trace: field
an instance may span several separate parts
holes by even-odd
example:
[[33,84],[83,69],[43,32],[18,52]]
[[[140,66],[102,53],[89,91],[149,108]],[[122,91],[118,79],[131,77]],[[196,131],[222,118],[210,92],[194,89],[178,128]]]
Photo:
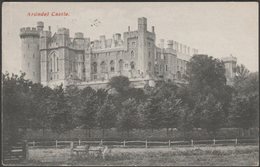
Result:
[[152,166],[156,165],[169,166],[182,166],[193,165],[204,166],[214,165],[237,166],[257,166],[259,163],[259,146],[214,146],[206,147],[204,146],[198,147],[183,147],[161,148],[147,148],[149,149],[141,148],[111,148],[104,161],[102,158],[86,157],[74,157],[66,162],[60,163],[51,163],[29,162],[25,162],[24,165],[78,165],[139,165]]

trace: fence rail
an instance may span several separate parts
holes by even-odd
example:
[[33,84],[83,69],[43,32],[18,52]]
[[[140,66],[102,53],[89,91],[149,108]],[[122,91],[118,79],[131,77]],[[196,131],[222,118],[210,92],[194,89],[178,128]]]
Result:
[[28,142],[28,146],[31,147],[39,147],[37,148],[46,147],[51,147],[58,148],[66,146],[70,146],[71,142],[73,142],[73,145],[77,146],[78,145],[87,145],[85,144],[94,145],[104,145],[102,144],[113,146],[131,147],[132,146],[140,146],[148,148],[148,147],[161,146],[169,146],[167,147],[176,146],[180,146],[209,145],[228,145],[249,144],[257,144],[259,143],[259,139],[222,139],[218,140],[215,139],[211,140],[199,140],[179,141],[170,140],[166,141],[150,141],[146,140],[126,141],[127,140],[121,141],[111,141],[107,140],[107,141],[103,140],[97,141],[87,141],[83,140],[73,141],[57,141],[59,140],[53,141],[47,141],[39,142],[31,141],[33,142]]

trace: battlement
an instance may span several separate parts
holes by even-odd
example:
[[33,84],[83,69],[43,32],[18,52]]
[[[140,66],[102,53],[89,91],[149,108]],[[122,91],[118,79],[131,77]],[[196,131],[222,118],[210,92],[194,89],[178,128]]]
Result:
[[164,43],[164,39],[161,39],[160,42],[159,47],[163,49],[166,49],[170,50],[170,49],[174,50],[175,53],[179,53],[181,55],[185,55],[192,56],[194,54],[198,54],[198,49],[192,48],[188,46],[183,44],[176,41],[171,40],[167,40],[167,44],[166,48],[165,48]]
[[69,29],[62,27],[64,28],[59,28],[57,32],[57,34],[62,35],[68,35],[69,37]]
[[227,62],[237,62],[237,58],[231,55],[229,57],[225,57],[221,58],[222,61]]
[[34,37],[39,37],[40,35],[39,36],[39,31],[34,27],[24,27],[20,29],[20,36],[21,38],[26,37],[31,37],[29,36]]
[[76,32],[74,37],[76,38],[74,39],[83,39],[84,38],[84,34],[81,32]]

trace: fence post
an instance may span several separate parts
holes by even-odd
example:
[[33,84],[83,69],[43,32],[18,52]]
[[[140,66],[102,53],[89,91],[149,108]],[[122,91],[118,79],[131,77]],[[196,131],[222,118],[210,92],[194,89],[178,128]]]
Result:
[[191,146],[193,146],[193,140],[191,140]]
[[101,138],[100,146],[101,145],[103,145],[103,142]]
[[235,142],[236,146],[238,142],[236,137]]
[[171,141],[169,139],[169,147],[171,147]]
[[213,145],[215,145],[215,139],[213,139]]
[[73,144],[74,144],[72,140],[70,143],[70,145],[71,157],[73,154],[73,146],[74,148]]
[[35,147],[35,141],[33,141],[33,147]]
[[125,147],[125,139],[123,142],[123,147]]
[[57,139],[55,143],[56,149],[57,147],[58,143]]
[[81,143],[80,138],[79,140],[79,146]]
[[23,144],[23,149],[25,161],[26,160],[30,159],[29,158],[29,156],[28,143],[26,139]]
[[146,149],[148,147],[147,144],[148,144],[147,141],[146,139],[145,144]]

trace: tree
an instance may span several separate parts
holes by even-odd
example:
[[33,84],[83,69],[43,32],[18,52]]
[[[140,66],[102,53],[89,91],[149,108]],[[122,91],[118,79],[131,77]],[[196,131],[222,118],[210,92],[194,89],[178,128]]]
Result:
[[223,109],[223,104],[216,99],[214,95],[210,94],[205,97],[206,96],[201,96],[196,102],[195,108],[192,110],[194,110],[194,114],[193,116],[195,127],[200,127],[206,129],[208,133],[214,137],[216,136],[216,134],[217,130],[223,126],[225,115]]
[[108,98],[108,96],[104,97],[106,98],[104,102],[99,108],[97,114],[97,122],[99,127],[102,128],[102,137],[104,137],[105,131],[105,129],[111,129],[109,128],[115,127],[116,123],[116,114],[115,107],[111,99]]
[[54,103],[52,103],[52,108],[51,129],[59,134],[64,133],[64,132],[72,129],[75,128],[75,123],[73,120],[73,116],[71,110],[72,110],[72,106],[68,104],[69,98],[65,95],[64,91],[63,86],[62,84],[54,89],[54,93],[51,99]]
[[139,126],[139,116],[137,108],[138,105],[135,99],[131,98],[123,102],[121,111],[118,113],[117,118],[117,126],[119,130],[127,131],[127,135],[129,138],[129,134],[132,129],[140,127]]
[[4,74],[2,74],[2,79],[3,101],[3,131],[4,141],[7,141],[11,143],[15,143],[16,142],[23,137],[24,133],[20,133],[20,129],[27,129],[29,124],[29,120],[28,117],[31,103],[28,95],[30,90],[30,87],[33,83],[28,80],[24,80],[25,74],[26,73],[21,73],[20,76],[13,74],[10,76],[9,72]]
[[96,93],[96,91],[90,87],[87,87],[83,89],[80,94],[80,102],[81,104],[77,107],[79,107],[79,111],[78,116],[80,120],[81,125],[87,130],[88,130],[89,134],[88,136],[91,137],[91,129],[95,127],[96,125],[96,116],[98,109],[98,101]]
[[114,76],[116,77],[112,77],[109,82],[110,83],[108,83],[111,88],[115,88],[118,93],[123,94],[128,90],[130,85],[130,81],[129,81],[128,77],[122,76]]
[[193,109],[193,122],[195,127],[199,127],[206,128],[209,133],[213,133],[214,136],[217,130],[217,129],[223,126],[222,122],[225,117],[224,116],[227,111],[228,106],[231,100],[232,94],[230,94],[231,90],[226,84],[225,72],[224,63],[221,61],[212,57],[205,55],[194,55],[191,59],[187,73],[189,82],[188,86],[188,90],[190,90],[190,99],[189,97],[190,108]]
[[160,109],[162,112],[164,117],[163,118],[162,123],[165,128],[166,126],[167,132],[167,137],[168,135],[168,129],[171,128],[176,128],[179,126],[180,122],[180,114],[184,108],[182,107],[184,107],[182,103],[181,99],[177,98],[176,95],[173,95],[168,98],[165,98],[160,104]]
[[53,101],[49,98],[54,95],[52,94],[54,93],[52,89],[48,87],[44,87],[40,84],[38,83],[36,83],[31,86],[30,97],[31,100],[30,115],[28,118],[30,119],[30,128],[37,129],[42,129],[43,134],[44,136],[44,133],[45,129],[50,128],[52,114],[54,113],[52,111]]
[[231,102],[229,120],[230,124],[236,127],[241,128],[242,128],[242,136],[244,136],[244,132],[249,130],[249,128],[254,127],[258,127],[259,123],[258,119],[259,113],[259,79],[258,72],[252,73],[248,72],[248,70],[243,66],[238,69],[245,72],[240,72],[237,76],[234,81],[234,87],[236,91],[233,95],[232,104]]
[[244,131],[247,130],[252,127],[258,127],[259,125],[259,96],[257,95],[252,95],[250,96],[237,96],[233,99],[231,107],[231,110],[229,118],[231,120],[231,124],[236,127],[244,129],[243,130],[242,136],[244,136]]

